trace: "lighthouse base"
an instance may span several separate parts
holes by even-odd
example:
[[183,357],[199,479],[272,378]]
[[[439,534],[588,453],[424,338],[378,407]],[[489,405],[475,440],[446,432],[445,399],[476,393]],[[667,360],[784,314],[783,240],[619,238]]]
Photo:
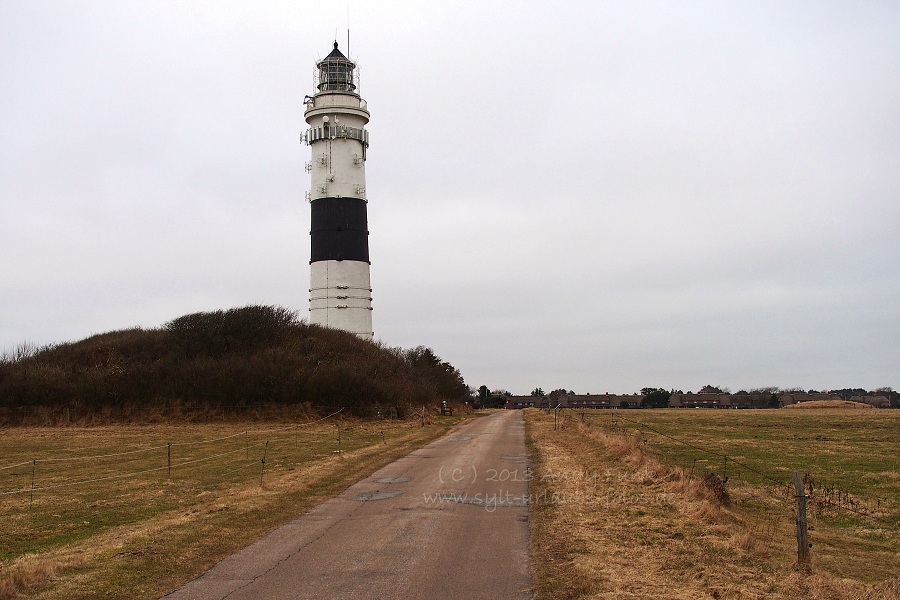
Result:
[[310,263],[310,284],[309,323],[343,330],[353,333],[362,338],[371,340],[374,336],[372,322],[372,302],[369,266],[368,262],[344,260],[327,260]]

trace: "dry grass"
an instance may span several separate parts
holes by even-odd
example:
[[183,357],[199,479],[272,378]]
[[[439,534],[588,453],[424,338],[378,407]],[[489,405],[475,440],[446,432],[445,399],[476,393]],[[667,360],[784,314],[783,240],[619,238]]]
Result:
[[26,555],[16,559],[4,567],[0,581],[0,598],[14,598],[39,586],[51,579],[62,565],[54,561],[45,560],[32,555]]
[[[862,568],[855,577],[816,568],[813,574],[796,573],[793,563],[796,551],[790,503],[766,489],[731,480],[725,487],[721,480],[665,461],[639,435],[608,432],[570,419],[558,430],[553,430],[553,417],[535,410],[526,411],[529,440],[534,462],[534,556],[538,598],[898,598],[898,579],[889,579],[896,569],[882,569],[880,581],[872,585],[870,570]],[[896,555],[886,555],[878,543],[854,549],[860,562],[896,565]],[[820,522],[814,537],[822,535],[825,525]]]
[[[267,424],[234,423],[213,425],[113,426],[86,429],[28,428],[3,429],[0,446],[5,466],[33,458],[61,458],[101,454],[162,446],[161,450],[98,460],[37,464],[36,488],[141,471],[166,465],[167,442],[186,443],[239,434],[215,443],[178,446],[171,481],[166,469],[56,489],[38,489],[31,501],[28,494],[0,495],[0,598],[68,599],[73,598],[156,598],[203,572],[221,559],[335,494],[362,477],[445,432],[460,418],[437,418],[422,428],[418,422],[391,422],[343,421],[339,453],[334,423],[321,423],[297,431],[261,431]],[[0,471],[0,493],[29,486],[32,466]],[[260,486],[262,452],[266,453],[264,485]],[[188,464],[183,463],[223,453],[213,460]],[[274,423],[268,428],[279,429],[284,423]]]

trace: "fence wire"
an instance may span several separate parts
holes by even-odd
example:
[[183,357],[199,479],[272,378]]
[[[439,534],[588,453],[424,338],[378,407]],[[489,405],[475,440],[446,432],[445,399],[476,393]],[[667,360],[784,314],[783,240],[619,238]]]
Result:
[[[638,433],[649,432],[696,451],[701,454],[723,460],[723,465],[729,466],[734,465],[755,474],[774,485],[776,490],[783,489],[786,493],[775,497],[793,507],[794,497],[793,486],[786,476],[781,478],[754,467],[726,453],[720,452],[666,433],[651,425],[626,417],[618,411],[614,413],[610,411],[608,417],[612,420],[629,423]],[[841,504],[829,503],[825,508],[841,510],[872,520],[876,518],[873,514],[855,508],[848,502]],[[810,482],[814,479],[810,474],[804,474],[804,481],[807,487],[809,498],[813,505],[819,508],[818,512],[822,512],[823,502],[815,503],[822,498],[815,495],[816,488]],[[581,417],[602,418],[606,415],[582,412]],[[840,490],[851,498],[855,497],[849,491]],[[657,446],[655,451],[665,455]],[[782,470],[790,472],[789,468],[782,466]],[[571,415],[573,409],[568,409]],[[600,427],[606,427],[600,422]]]
[[[298,434],[304,429],[334,418],[345,410],[341,407],[322,418],[278,427],[243,431],[201,440],[161,444],[125,451],[73,456],[37,456],[31,460],[0,466],[0,482],[15,483],[27,477],[27,484],[0,491],[0,514],[5,514],[4,522],[13,527],[12,531],[0,531],[0,538],[6,539],[30,535],[90,519],[98,515],[108,515],[128,508],[130,494],[149,485],[158,485],[159,479],[146,479],[147,475],[167,473],[169,478],[195,466],[220,466],[220,470],[210,473],[208,469],[197,475],[215,485],[229,482],[229,476],[256,467],[262,486],[268,452],[274,451],[275,445],[290,439],[299,444]],[[92,508],[111,499],[95,498],[100,483],[123,481],[114,494],[116,500],[126,499],[115,509],[79,512],[77,507]],[[240,446],[215,451],[210,445],[240,439]],[[182,451],[195,448],[214,450],[211,454],[184,456]],[[123,470],[117,468],[139,459],[148,467]],[[283,447],[279,461],[292,460],[284,452],[289,447]],[[18,507],[10,501],[23,497],[25,502]],[[315,432],[315,440],[321,440],[324,432]],[[173,450],[181,450],[181,455],[173,458]],[[51,522],[36,523],[50,516]],[[48,469],[53,465],[65,470]],[[65,448],[56,452],[74,452]],[[295,460],[302,460],[302,450]],[[87,476],[78,477],[80,471]],[[102,466],[111,460],[112,464]]]

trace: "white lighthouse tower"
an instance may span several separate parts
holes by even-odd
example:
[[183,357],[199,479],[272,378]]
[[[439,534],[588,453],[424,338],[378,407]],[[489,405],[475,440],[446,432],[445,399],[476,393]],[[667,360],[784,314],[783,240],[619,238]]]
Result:
[[311,160],[306,166],[311,175],[311,189],[308,196],[311,206],[311,240],[309,317],[310,323],[349,331],[365,339],[373,339],[372,310],[368,240],[365,164],[370,133],[364,128],[370,119],[366,105],[357,92],[356,64],[343,55],[336,41],[330,54],[317,63],[317,91],[306,99],[305,119],[309,127],[303,137],[311,147]]

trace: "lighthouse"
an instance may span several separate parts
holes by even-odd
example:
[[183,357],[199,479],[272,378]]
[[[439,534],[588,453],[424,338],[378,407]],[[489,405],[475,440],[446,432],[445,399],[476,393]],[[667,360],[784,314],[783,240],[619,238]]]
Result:
[[365,127],[369,120],[366,102],[359,96],[356,65],[341,52],[336,41],[333,50],[323,59],[316,63],[316,92],[306,97],[305,120],[309,127],[302,137],[311,149],[311,159],[305,167],[311,176],[311,188],[307,196],[311,206],[311,237],[309,315],[309,323],[349,331],[364,339],[373,339],[372,312],[372,291],[370,279],[365,171],[369,134]]

